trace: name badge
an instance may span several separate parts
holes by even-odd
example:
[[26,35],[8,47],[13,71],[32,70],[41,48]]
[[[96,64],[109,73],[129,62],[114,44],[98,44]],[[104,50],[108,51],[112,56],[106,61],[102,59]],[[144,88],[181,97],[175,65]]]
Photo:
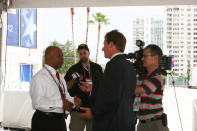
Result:
[[140,96],[136,96],[134,100],[133,108],[133,112],[134,111],[138,112],[140,107],[141,99],[141,97]]

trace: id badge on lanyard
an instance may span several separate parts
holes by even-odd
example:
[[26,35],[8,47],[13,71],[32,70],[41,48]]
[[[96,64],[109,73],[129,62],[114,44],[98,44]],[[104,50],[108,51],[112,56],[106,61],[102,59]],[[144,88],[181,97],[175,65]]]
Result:
[[[140,94],[136,95],[136,96],[134,100],[133,107],[133,111],[134,111],[138,112],[140,108],[141,102],[141,95]],[[142,81],[137,81],[137,83],[135,84],[139,85],[143,85],[144,82],[143,81],[141,82]],[[139,83],[138,84],[138,82],[139,82]]]
[[85,66],[84,69],[88,71],[89,75],[88,79],[86,76],[85,70],[84,73],[85,81],[88,82],[92,82],[92,74],[90,66],[90,63],[88,66],[88,70]]
[[[90,67],[90,63],[88,66],[88,69],[84,67],[86,71],[87,70],[89,74],[89,75],[88,79],[85,74],[85,70],[84,72],[85,82],[92,85],[93,84],[92,79],[92,73]],[[89,95],[91,96],[91,90]]]
[[[51,76],[58,87],[59,90],[62,98],[65,98],[65,88],[62,82],[59,81],[57,82],[50,71],[45,67],[45,68]],[[62,84],[63,88],[61,86]]]
[[134,111],[138,112],[140,108],[141,100],[141,96],[139,95],[135,97],[133,107],[133,111]]

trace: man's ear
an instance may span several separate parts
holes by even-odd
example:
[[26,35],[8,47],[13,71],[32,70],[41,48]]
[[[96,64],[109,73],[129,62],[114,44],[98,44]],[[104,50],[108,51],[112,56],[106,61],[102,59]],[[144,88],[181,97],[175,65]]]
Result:
[[114,48],[115,46],[113,42],[112,41],[110,42],[109,43],[110,48]]

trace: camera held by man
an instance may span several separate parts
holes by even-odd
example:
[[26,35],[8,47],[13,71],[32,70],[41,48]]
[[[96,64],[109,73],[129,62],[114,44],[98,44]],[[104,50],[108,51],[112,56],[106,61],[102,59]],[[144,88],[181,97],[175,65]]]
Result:
[[[134,52],[135,53],[130,53],[128,54],[128,58],[132,60],[137,73],[140,77],[143,77],[147,72],[146,68],[143,65],[143,60],[142,62],[143,54],[143,50],[144,50],[143,48],[145,44],[144,42],[140,40],[136,40],[136,46],[140,47],[138,48],[140,49]],[[159,68],[160,68],[163,75],[167,75],[167,71],[169,70],[170,72],[172,65],[172,57],[170,56],[162,55],[159,59]]]

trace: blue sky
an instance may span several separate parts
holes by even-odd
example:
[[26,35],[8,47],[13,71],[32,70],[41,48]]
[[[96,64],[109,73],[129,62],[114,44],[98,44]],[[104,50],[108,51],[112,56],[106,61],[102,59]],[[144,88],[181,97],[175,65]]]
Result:
[[[90,10],[90,19],[93,19],[92,14],[96,12],[100,12],[105,15],[110,19],[110,25],[104,26],[103,24],[101,31],[100,43],[99,50],[99,62],[104,63],[107,61],[104,57],[103,53],[101,50],[103,46],[103,42],[105,33],[113,29],[117,29],[125,35],[127,39],[126,53],[131,52],[132,48],[131,44],[135,44],[136,43],[132,43],[132,18],[139,16],[139,17],[144,16],[152,16],[156,15],[159,16],[163,16],[165,12],[164,11],[165,8],[162,6],[144,6],[138,7],[132,6],[134,7],[91,7]],[[42,16],[42,30],[43,34],[42,35],[43,49],[52,41],[56,40],[62,43],[64,43],[68,40],[72,40],[71,16],[70,9],[71,8],[50,8],[48,9],[40,9],[40,12]],[[75,38],[75,43],[77,47],[81,43],[85,42],[86,34],[86,8],[75,8],[74,22]],[[91,51],[91,55],[90,58],[95,60],[97,39],[97,34],[98,30],[97,25],[90,24],[89,26],[88,45]]]

